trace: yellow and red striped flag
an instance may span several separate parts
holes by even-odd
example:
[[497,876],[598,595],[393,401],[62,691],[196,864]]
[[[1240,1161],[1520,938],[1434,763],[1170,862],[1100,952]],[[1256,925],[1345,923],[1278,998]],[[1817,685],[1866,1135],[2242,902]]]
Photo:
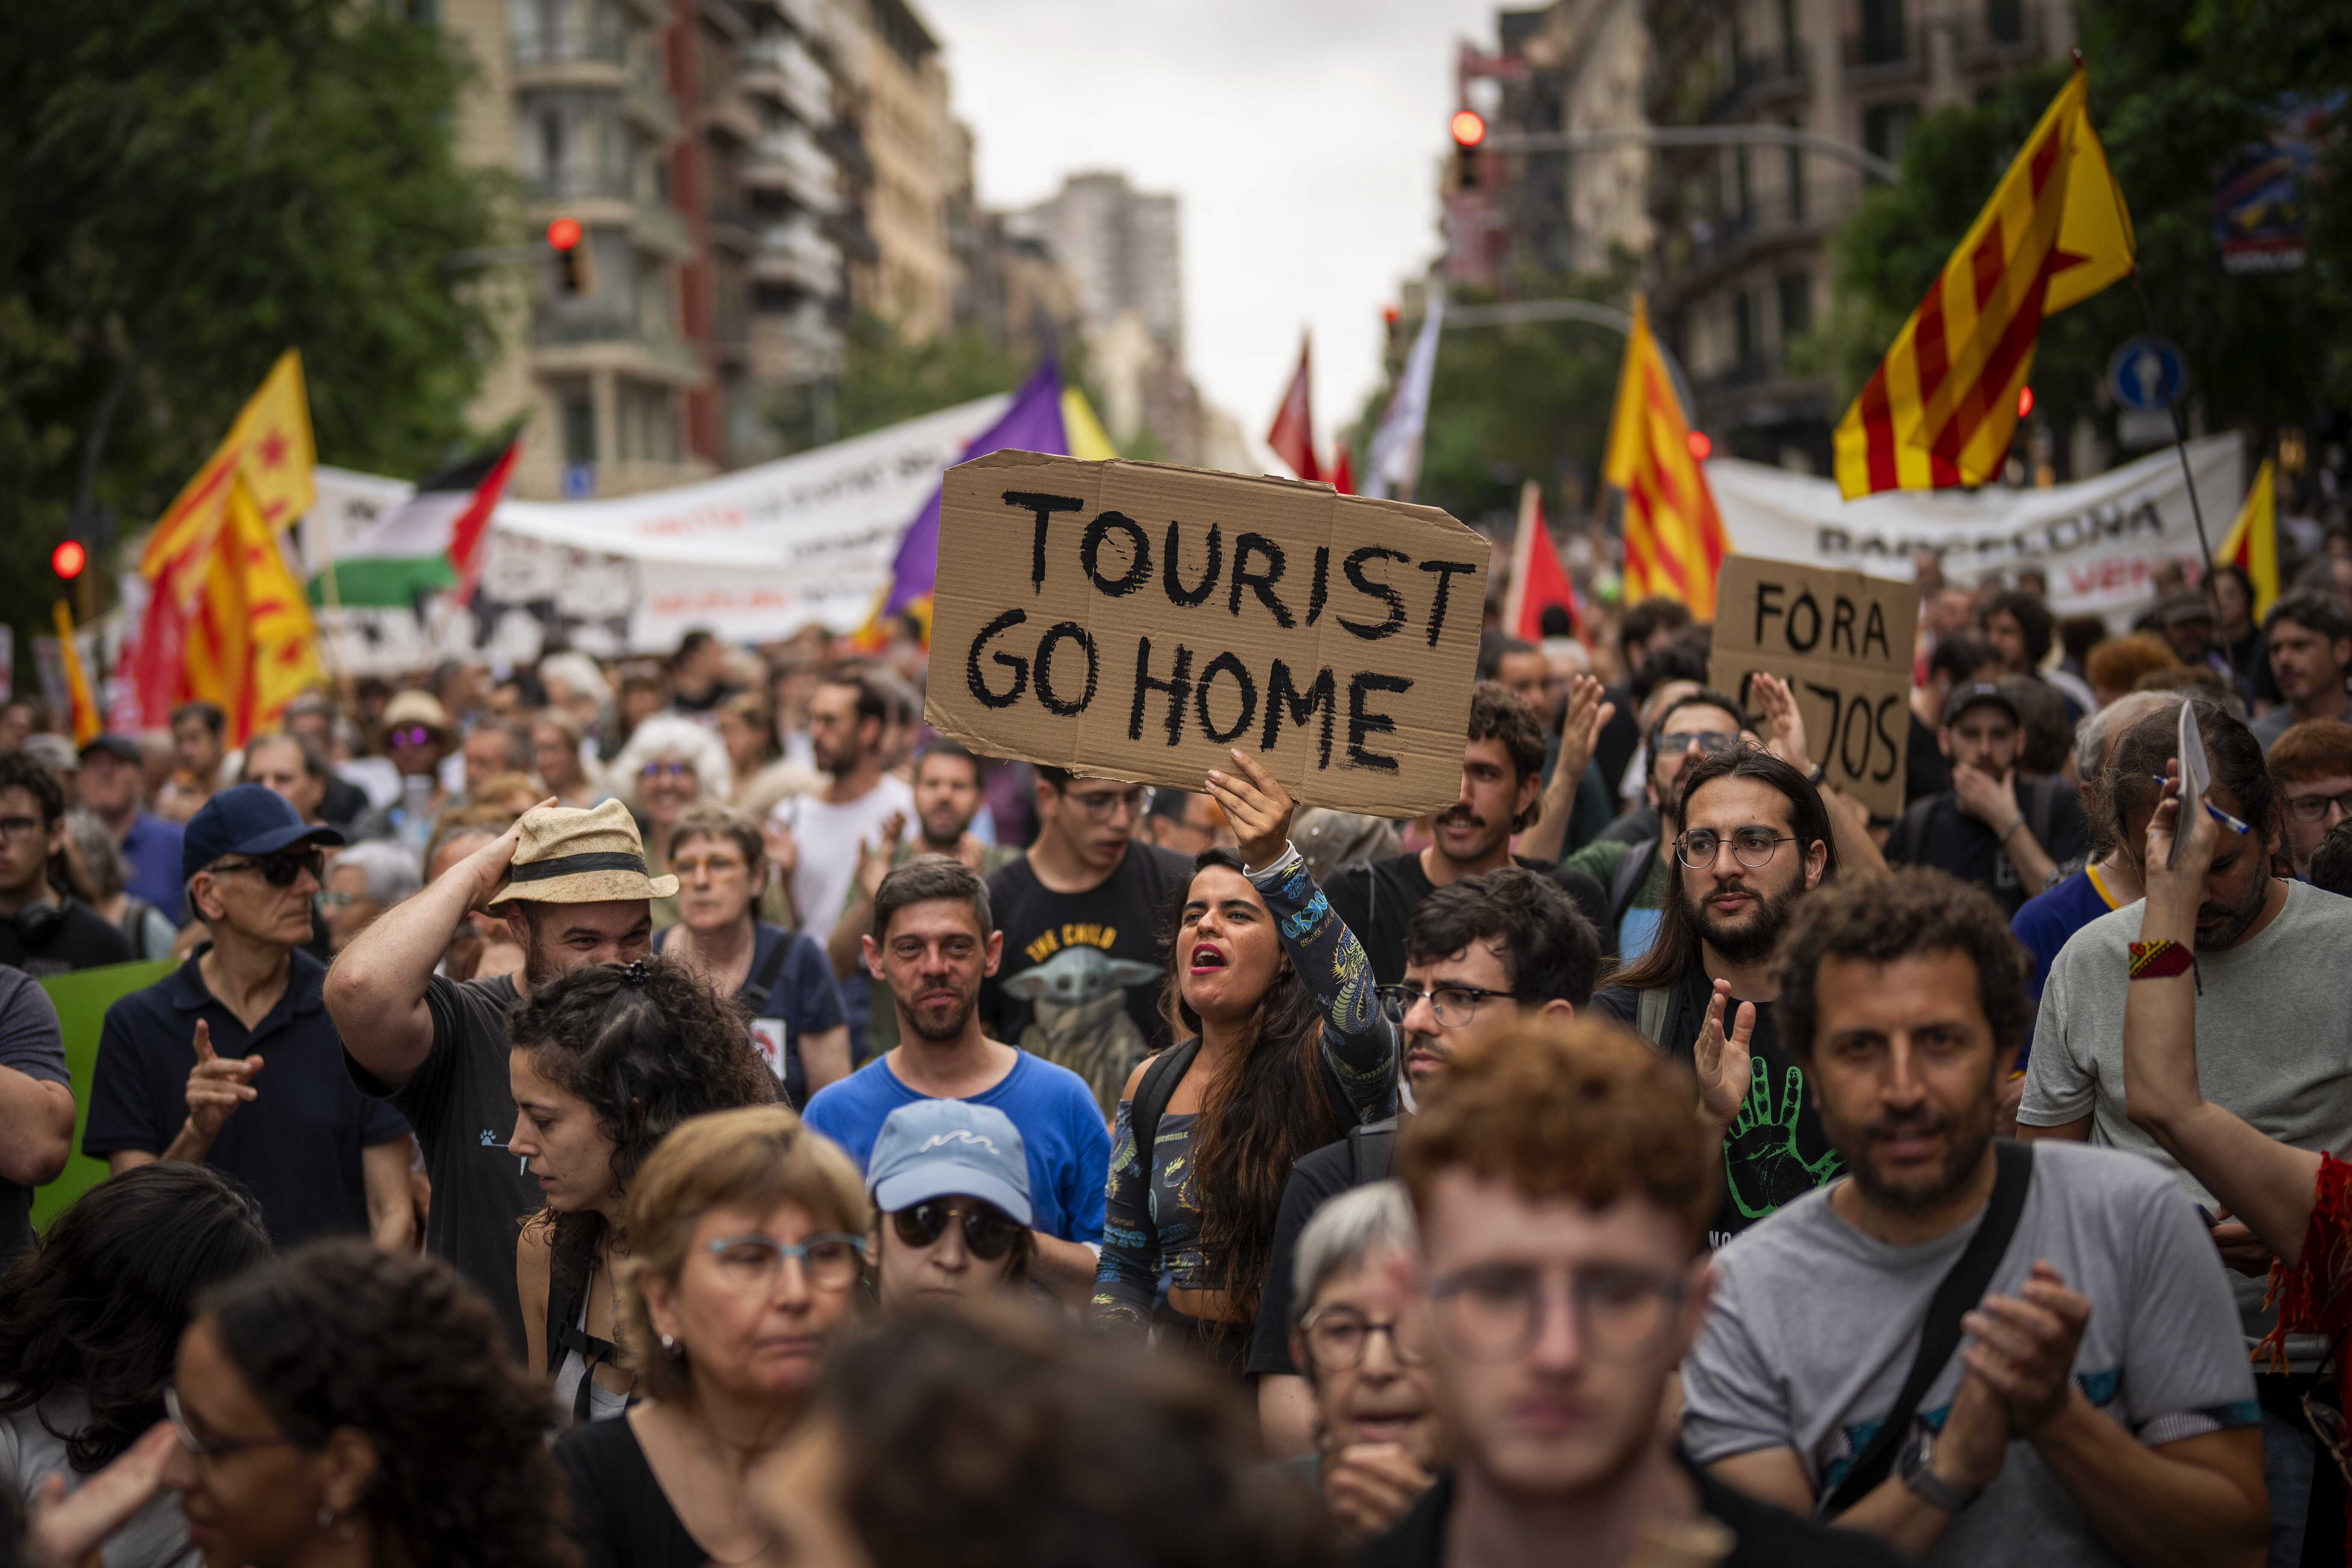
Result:
[[2266,458],[2261,465],[2238,515],[2223,544],[2214,553],[2218,564],[2234,564],[2245,571],[2252,586],[2252,616],[2258,626],[2279,592],[2279,583],[2273,461]]
[[54,619],[61,663],[68,693],[72,730],[77,745],[86,744],[104,729],[75,640],[73,619],[66,601],[60,598],[54,605]]
[[1649,327],[1644,298],[1637,293],[1633,302],[1633,320],[1622,367],[1602,478],[1623,491],[1624,597],[1629,602],[1657,595],[1686,604],[1696,620],[1712,620],[1717,571],[1727,550],[1727,537],[1697,456],[1682,405]]
[[1982,485],[1999,477],[2007,460],[2042,319],[2129,275],[2135,261],[2130,219],[2086,112],[2086,73],[2079,62],[1834,433],[1835,478],[1848,500],[1878,491]]

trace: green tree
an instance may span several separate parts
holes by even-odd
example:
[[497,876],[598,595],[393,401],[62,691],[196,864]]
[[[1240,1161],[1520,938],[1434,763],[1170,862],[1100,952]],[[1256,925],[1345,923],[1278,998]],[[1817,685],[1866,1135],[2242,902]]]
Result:
[[214,446],[276,357],[289,345],[301,350],[320,461],[383,472],[415,473],[446,460],[466,439],[464,414],[492,342],[462,254],[497,237],[501,186],[457,163],[450,131],[466,66],[441,33],[344,0],[77,0],[68,5],[16,0],[0,36],[0,461],[11,477],[0,499],[0,614],[20,627],[47,618],[47,553],[68,524],[89,437],[111,402],[93,491],[125,535],[149,524]]
[[[2255,276],[2226,275],[2213,238],[2210,203],[2216,174],[2234,149],[2267,138],[2281,102],[2291,95],[2336,94],[2352,79],[2352,12],[2288,0],[2082,0],[2076,13],[2090,74],[2090,111],[2134,220],[2142,279],[2157,330],[2181,345],[2209,426],[2249,426],[2262,431],[2307,423],[2326,405],[2352,401],[2352,358],[2346,353],[2347,262],[2352,258],[2352,188],[2341,138],[2324,177],[2310,187],[2311,260],[2298,272]],[[2063,64],[2021,72],[1979,106],[1948,109],[1919,124],[1905,153],[1903,183],[1873,190],[1834,239],[1839,302],[1797,363],[1828,371],[1847,398],[1864,382],[2065,79]],[[2112,437],[2114,411],[2098,409],[2098,389],[2116,345],[2145,329],[2140,301],[2124,282],[2045,323],[2032,375],[2037,421],[2064,431],[2078,416],[2093,418]]]

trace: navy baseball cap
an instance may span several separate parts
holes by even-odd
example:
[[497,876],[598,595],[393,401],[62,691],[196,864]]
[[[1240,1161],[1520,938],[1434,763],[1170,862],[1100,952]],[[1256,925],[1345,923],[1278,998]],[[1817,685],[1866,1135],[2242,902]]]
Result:
[[868,1193],[883,1212],[897,1212],[926,1201],[952,1194],[971,1195],[992,1204],[1023,1226],[1034,1225],[1024,1143],[1013,1121],[996,1108],[952,1099],[925,1099],[899,1107],[886,1119],[872,1148],[867,1165]]
[[304,840],[336,847],[345,843],[344,835],[331,826],[305,824],[293,805],[280,795],[259,784],[238,784],[216,793],[185,826],[182,859],[183,883],[223,856],[233,854],[263,855]]
[[1953,724],[1967,709],[1981,704],[1995,705],[2007,712],[2014,723],[2021,726],[2024,721],[2020,702],[2012,693],[2001,686],[1988,682],[1974,682],[1955,687],[1948,700],[1943,721],[1948,726]]

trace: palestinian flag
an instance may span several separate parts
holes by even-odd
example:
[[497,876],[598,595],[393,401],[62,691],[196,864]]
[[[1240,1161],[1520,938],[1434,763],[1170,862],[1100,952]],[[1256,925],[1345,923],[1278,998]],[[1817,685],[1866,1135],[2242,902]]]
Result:
[[[431,593],[450,592],[460,604],[470,601],[487,551],[490,521],[520,452],[520,439],[506,448],[424,479],[408,500],[367,524],[332,563],[338,597],[343,605],[411,606]],[[313,603],[324,603],[323,573],[310,584]]]

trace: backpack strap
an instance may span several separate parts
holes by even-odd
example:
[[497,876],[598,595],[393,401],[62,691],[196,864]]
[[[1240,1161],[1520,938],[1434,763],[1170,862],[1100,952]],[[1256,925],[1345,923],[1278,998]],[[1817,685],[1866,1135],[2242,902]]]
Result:
[[2057,859],[2052,850],[2052,840],[2054,826],[2055,805],[2059,790],[2064,786],[2060,780],[2044,778],[2028,781],[2029,794],[2025,808],[2028,828],[2045,856]]
[[1149,1175],[1157,1131],[1178,1086],[1197,1058],[1202,1045],[1197,1037],[1171,1047],[1151,1058],[1130,1102],[1130,1129],[1135,1141],[1139,1163]]
[[1960,1344],[1962,1317],[1979,1305],[2013,1237],[2031,1184],[2032,1158],[2032,1144],[2000,1138],[1995,1141],[1996,1179],[1983,1220],[1962,1254],[1936,1288],[1924,1321],[1920,1342],[1906,1381],[1891,1411],[1837,1487],[1821,1500],[1816,1511],[1822,1519],[1834,1519],[1883,1483],[1906,1439],[1918,1405]]
[[1919,864],[1919,852],[1925,841],[1927,819],[1936,805],[1944,796],[1936,795],[1916,801],[1905,811],[1891,837],[1894,852],[1888,858],[1903,864]]
[[1654,987],[1638,992],[1636,1031],[1653,1046],[1663,1047],[1664,1028],[1671,995],[1670,987]]
[[1610,890],[1610,926],[1606,935],[1614,942],[1622,921],[1648,878],[1648,873],[1662,839],[1654,837],[1641,841],[1628,847],[1612,874]]
[[753,978],[743,999],[750,1007],[752,1017],[763,1016],[782,965],[793,945],[793,936],[788,933],[775,942],[767,961]]
[[1349,1157],[1351,1186],[1360,1186],[1386,1179],[1391,1172],[1399,1122],[1395,1116],[1351,1128],[1347,1135]]

